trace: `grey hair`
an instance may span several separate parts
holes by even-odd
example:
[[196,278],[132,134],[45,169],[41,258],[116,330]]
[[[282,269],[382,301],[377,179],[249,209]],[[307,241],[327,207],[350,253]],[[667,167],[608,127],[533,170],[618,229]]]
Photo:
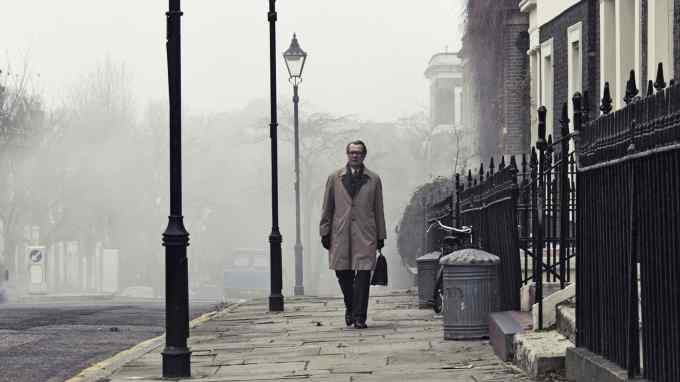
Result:
[[364,142],[360,140],[354,140],[356,141],[349,142],[346,147],[346,153],[349,153],[349,149],[350,145],[361,145],[363,149],[363,152],[364,158],[367,154],[367,148]]

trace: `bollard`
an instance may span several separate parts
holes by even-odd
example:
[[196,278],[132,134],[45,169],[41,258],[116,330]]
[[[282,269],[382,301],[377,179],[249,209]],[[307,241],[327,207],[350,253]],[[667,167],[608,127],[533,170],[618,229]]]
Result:
[[500,297],[498,281],[498,270],[501,258],[487,252],[476,249],[461,249],[441,258],[440,263],[444,268],[443,279],[444,339],[448,340],[486,338],[489,334],[488,326],[489,314],[498,311],[500,307]]
[[417,265],[417,277],[418,299],[418,306],[422,309],[431,308],[438,268],[439,259],[441,252],[436,251],[424,255],[416,259]]

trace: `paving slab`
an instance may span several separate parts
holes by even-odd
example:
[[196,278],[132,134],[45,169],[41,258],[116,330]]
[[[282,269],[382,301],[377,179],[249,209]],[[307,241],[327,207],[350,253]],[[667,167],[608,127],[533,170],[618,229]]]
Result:
[[[193,377],[185,380],[206,382],[229,381],[255,381],[298,380],[330,382],[371,381],[463,381],[467,382],[496,381],[510,382],[531,381],[526,375],[496,357],[488,341],[447,341],[443,339],[442,321],[430,311],[418,309],[416,293],[410,291],[385,291],[380,295],[372,297],[369,307],[368,328],[360,330],[344,327],[344,305],[339,297],[299,297],[287,299],[285,313],[269,313],[267,301],[263,299],[250,301],[219,313],[192,329],[189,344],[192,351],[192,365]],[[162,342],[155,347],[147,350],[109,374],[106,380],[111,382],[138,381],[158,381],[160,377]]]

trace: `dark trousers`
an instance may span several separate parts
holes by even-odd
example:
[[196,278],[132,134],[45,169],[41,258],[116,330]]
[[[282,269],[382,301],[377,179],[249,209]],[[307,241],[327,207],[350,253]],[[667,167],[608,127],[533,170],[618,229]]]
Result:
[[366,322],[370,287],[370,279],[371,271],[340,270],[335,272],[342,291],[347,312],[351,312],[352,319],[362,323]]

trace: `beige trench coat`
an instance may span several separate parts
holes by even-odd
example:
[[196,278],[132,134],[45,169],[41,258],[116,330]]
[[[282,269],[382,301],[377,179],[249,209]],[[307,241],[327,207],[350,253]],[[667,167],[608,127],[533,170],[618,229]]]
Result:
[[376,260],[377,240],[384,240],[386,235],[381,178],[364,167],[364,173],[368,178],[353,199],[341,181],[347,171],[346,167],[336,171],[329,176],[326,184],[320,226],[320,233],[322,237],[331,233],[331,247],[329,253],[329,268],[333,270],[374,270]]

